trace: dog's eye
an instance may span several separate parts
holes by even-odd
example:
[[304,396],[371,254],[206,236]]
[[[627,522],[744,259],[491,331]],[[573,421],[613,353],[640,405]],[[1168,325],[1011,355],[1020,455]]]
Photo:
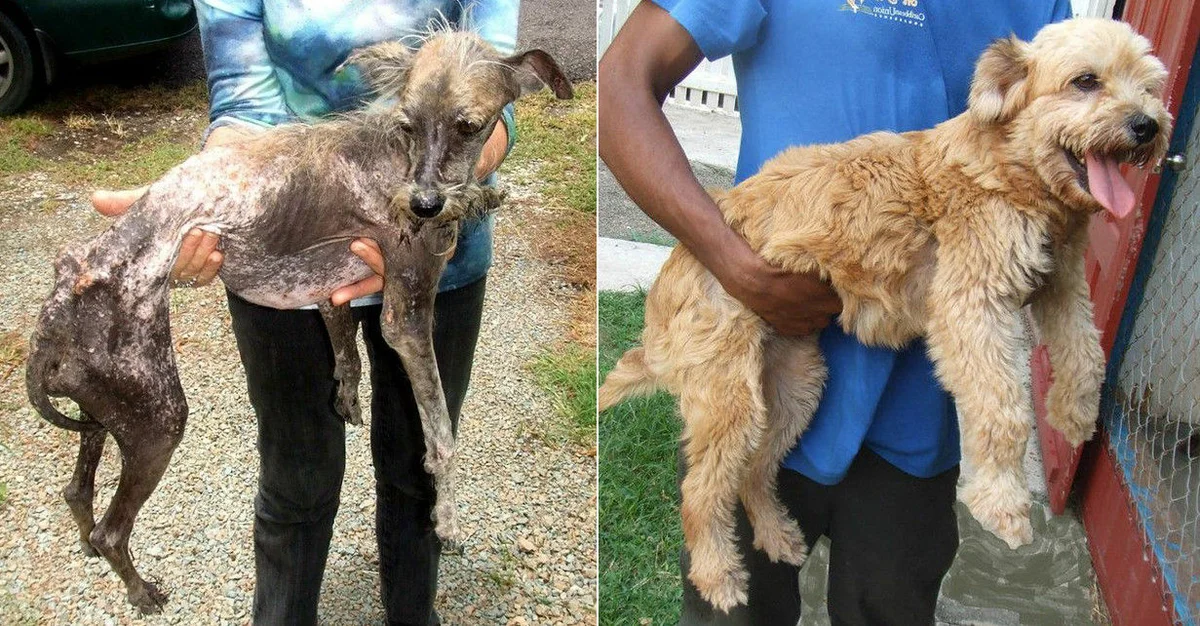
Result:
[[410,120],[406,118],[400,118],[397,123],[401,131],[407,134],[410,134],[414,132],[414,128]]
[[480,125],[466,119],[459,119],[456,123],[456,127],[459,133],[466,135],[473,135],[479,132],[482,128]]
[[1100,87],[1100,82],[1098,78],[1095,74],[1087,73],[1076,78],[1071,82],[1075,87],[1082,91],[1094,91]]

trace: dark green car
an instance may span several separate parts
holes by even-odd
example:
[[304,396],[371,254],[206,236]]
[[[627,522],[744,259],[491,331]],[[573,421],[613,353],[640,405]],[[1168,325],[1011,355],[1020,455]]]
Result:
[[154,50],[190,33],[196,26],[195,12],[190,0],[0,0],[0,116],[19,110],[39,89],[54,80],[56,64],[63,59],[81,62],[104,61]]

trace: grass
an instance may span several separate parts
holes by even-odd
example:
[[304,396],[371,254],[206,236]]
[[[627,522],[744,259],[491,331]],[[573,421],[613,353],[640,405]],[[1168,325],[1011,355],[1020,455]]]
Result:
[[595,454],[596,429],[594,326],[595,296],[595,113],[596,91],[593,83],[575,84],[576,98],[569,101],[558,101],[547,89],[522,99],[516,107],[518,139],[505,164],[505,175],[520,171],[538,188],[541,196],[550,201],[547,210],[520,215],[515,219],[524,220],[525,230],[533,234],[535,254],[574,289],[570,311],[570,329],[567,338],[532,361],[530,367],[540,386],[552,396],[560,420],[558,425],[540,435],[555,439],[564,439]]
[[59,173],[72,184],[93,188],[128,188],[148,183],[158,178],[168,170],[186,159],[197,151],[197,140],[181,141],[164,131],[157,131],[135,142],[128,148],[110,158],[100,158],[90,162],[77,163],[72,167],[62,169]]
[[657,232],[633,232],[628,235],[628,240],[637,242],[669,247],[673,247],[678,244],[678,241],[668,235],[664,235]]
[[545,352],[532,363],[531,368],[541,386],[552,394],[557,412],[563,420],[562,433],[573,444],[590,448],[595,444],[596,428],[596,374],[594,353],[577,344],[567,344],[565,348]]
[[560,199],[571,210],[594,214],[596,201],[595,179],[596,159],[596,87],[594,83],[576,83],[575,88],[575,99],[571,101],[558,101],[548,89],[523,98],[516,105],[518,139],[508,160],[511,164],[534,166],[539,180],[546,182],[546,196]]
[[[677,624],[680,598],[679,553],[683,541],[679,523],[676,478],[676,455],[680,424],[673,399],[664,393],[652,397],[627,401],[599,415],[600,450],[600,587],[604,590],[600,603],[600,623],[620,626]],[[609,371],[622,353],[637,342],[643,324],[644,294],[599,293],[600,344],[599,355],[601,373]]]
[[47,161],[33,154],[31,150],[40,139],[53,133],[54,127],[47,121],[33,115],[24,115],[0,120],[0,175],[28,172],[44,168]]
[[0,333],[0,383],[5,382],[24,365],[29,340],[26,333],[15,330]]
[[[40,170],[64,184],[87,187],[132,187],[152,181],[196,151],[198,138],[206,119],[207,101],[206,88],[201,81],[176,89],[156,85],[128,88],[109,86],[78,86],[52,96],[24,114],[0,120],[0,177]],[[183,127],[176,124],[184,114],[196,123]],[[161,130],[165,126],[175,126],[175,131]]]

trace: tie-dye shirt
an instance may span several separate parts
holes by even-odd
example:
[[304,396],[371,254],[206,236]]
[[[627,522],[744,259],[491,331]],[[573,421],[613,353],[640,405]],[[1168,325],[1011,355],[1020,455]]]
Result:
[[[315,120],[327,114],[361,106],[369,92],[353,72],[333,72],[354,49],[385,40],[401,39],[426,32],[432,24],[445,22],[477,32],[503,54],[514,53],[520,0],[196,0],[210,95],[210,130],[223,125],[266,127],[298,119]],[[492,256],[492,220],[488,218],[462,225],[456,253],[443,276],[438,290],[446,291],[470,284],[486,275]],[[502,117],[511,145],[516,136],[511,106],[505,109]],[[358,305],[379,302],[378,296],[354,301]]]

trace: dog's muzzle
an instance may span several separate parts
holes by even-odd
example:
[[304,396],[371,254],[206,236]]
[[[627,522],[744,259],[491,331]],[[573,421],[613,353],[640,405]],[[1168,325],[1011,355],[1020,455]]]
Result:
[[421,190],[412,195],[410,202],[410,208],[413,213],[419,217],[424,218],[430,218],[439,214],[445,206],[445,197],[439,192],[435,190]]
[[1157,135],[1160,128],[1158,123],[1152,118],[1143,113],[1139,113],[1132,116],[1128,122],[1128,127],[1130,132],[1138,145],[1144,145],[1154,140]]

